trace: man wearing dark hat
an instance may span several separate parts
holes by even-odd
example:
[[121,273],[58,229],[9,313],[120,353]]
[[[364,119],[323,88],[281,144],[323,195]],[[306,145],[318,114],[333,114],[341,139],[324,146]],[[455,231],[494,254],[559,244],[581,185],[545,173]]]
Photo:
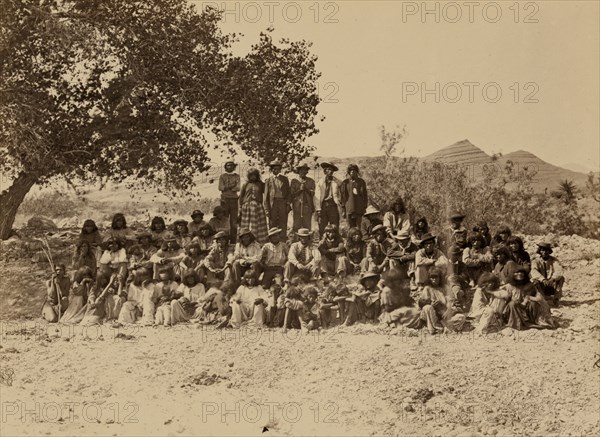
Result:
[[381,291],[378,285],[380,278],[379,274],[372,272],[363,272],[359,280],[362,289],[353,292],[351,297],[347,298],[348,304],[348,310],[344,325],[349,326],[353,325],[356,321],[377,321],[380,314],[380,295]]
[[230,227],[229,231],[231,243],[235,243],[237,231],[238,202],[240,187],[240,175],[234,172],[236,165],[234,161],[230,160],[224,164],[225,173],[222,173],[219,178],[219,191],[221,191],[221,204],[226,210],[229,217]]
[[268,232],[269,241],[263,245],[262,250],[261,261],[263,268],[263,276],[261,285],[265,289],[269,289],[272,285],[275,278],[279,274],[283,280],[284,268],[287,260],[289,249],[284,241],[281,241],[281,229],[277,228],[271,228]]
[[434,267],[438,267],[446,276],[449,262],[444,253],[435,247],[436,243],[436,238],[434,235],[427,233],[422,238],[420,242],[421,249],[418,250],[415,256],[415,278],[417,285],[422,286],[428,283],[429,277],[429,270]]
[[188,228],[189,234],[193,237],[198,234],[201,228],[207,223],[203,220],[205,214],[200,210],[194,210],[191,215],[192,222],[188,224]]
[[388,255],[393,249],[396,243],[390,238],[388,238],[387,229],[384,225],[376,225],[372,230],[372,237],[367,244],[366,251],[366,255],[362,269],[364,271],[369,271],[377,273],[381,273],[384,271],[389,270],[390,264],[390,259]]
[[546,242],[542,242],[538,244],[537,256],[533,260],[531,266],[531,280],[545,296],[553,299],[555,305],[558,306],[560,300],[565,279],[563,275],[563,270],[558,260],[552,255],[552,247],[550,243]]
[[314,207],[315,181],[307,175],[309,171],[309,166],[305,163],[295,168],[299,179],[292,179],[290,184],[292,202],[293,224],[293,231],[295,232],[301,228],[311,229],[312,225],[312,215],[314,211]]
[[284,236],[287,236],[287,225],[288,217],[291,207],[291,195],[290,186],[288,178],[280,174],[282,167],[282,163],[277,160],[273,160],[269,165],[272,175],[265,180],[264,203],[264,210],[269,223],[269,227],[277,227],[281,229]]
[[397,234],[392,236],[396,241],[392,254],[388,255],[391,259],[391,266],[400,272],[403,278],[408,279],[410,278],[412,288],[416,289],[414,277],[415,275],[415,257],[418,250],[418,246],[412,242],[409,231],[405,230],[401,230]]
[[[465,243],[467,238],[467,231],[463,224],[463,222],[465,215],[459,212],[452,212],[448,218],[450,226],[446,228],[438,238],[438,244],[441,250],[447,255],[449,248],[453,245],[458,245],[459,247]],[[462,243],[457,244],[457,240],[461,240]]]
[[318,183],[315,191],[314,204],[317,215],[319,227],[319,234],[323,235],[325,227],[329,224],[334,224],[339,230],[340,219],[341,203],[339,190],[341,182],[333,176],[334,172],[338,170],[338,167],[329,162],[320,163],[325,175]]
[[239,286],[243,275],[247,270],[252,269],[258,277],[262,271],[260,262],[262,254],[262,248],[255,238],[254,234],[249,229],[241,229],[239,233],[239,241],[236,243],[233,257],[232,274],[233,279]]
[[359,167],[355,164],[349,164],[347,172],[348,176],[341,184],[340,189],[340,193],[342,208],[342,215],[347,221],[349,228],[360,226],[363,214],[365,213],[368,203],[368,196],[366,182],[359,175]]

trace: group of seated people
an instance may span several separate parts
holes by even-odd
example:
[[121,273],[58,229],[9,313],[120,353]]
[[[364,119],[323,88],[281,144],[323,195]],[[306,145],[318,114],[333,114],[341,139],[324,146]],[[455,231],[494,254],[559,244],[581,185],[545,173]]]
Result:
[[486,222],[478,222],[470,234],[463,225],[465,216],[459,213],[449,215],[449,225],[437,236],[433,235],[425,218],[418,219],[414,226],[394,228],[388,211],[380,220],[378,210],[368,207],[359,227],[350,228],[342,234],[335,224],[328,223],[319,237],[307,228],[299,228],[289,242],[280,228],[269,228],[266,243],[260,244],[252,231],[243,228],[238,230],[235,244],[226,230],[216,230],[200,211],[192,212],[192,221],[176,220],[168,231],[163,218],[154,217],[147,232],[131,233],[122,214],[115,215],[110,229],[102,236],[92,219],[84,222],[73,256],[72,276],[68,276],[65,265],[58,265],[47,284],[47,298],[41,314],[47,321],[69,324],[134,323],[169,326],[183,322],[196,322],[236,328],[244,326],[315,329],[369,322],[393,326],[427,330],[431,333],[462,331],[469,323],[483,334],[507,326],[518,330],[532,328],[553,328],[557,325],[550,312],[550,304],[559,305],[564,281],[561,267],[549,243],[540,242],[533,260],[524,248],[523,241],[503,225],[492,238]]

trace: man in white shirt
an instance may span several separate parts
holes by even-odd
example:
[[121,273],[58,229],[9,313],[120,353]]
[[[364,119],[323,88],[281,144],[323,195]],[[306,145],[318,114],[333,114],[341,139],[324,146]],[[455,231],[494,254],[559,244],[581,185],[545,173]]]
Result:
[[312,243],[312,232],[303,228],[298,230],[297,234],[299,241],[293,243],[290,247],[288,257],[288,261],[285,266],[284,273],[285,282],[289,283],[293,276],[297,274],[304,276],[307,280],[314,279],[319,279],[321,271],[320,266],[321,257],[319,251]]

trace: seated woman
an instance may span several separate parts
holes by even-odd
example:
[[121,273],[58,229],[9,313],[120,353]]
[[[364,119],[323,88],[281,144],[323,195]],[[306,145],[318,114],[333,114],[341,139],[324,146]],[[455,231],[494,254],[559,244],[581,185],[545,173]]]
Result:
[[[154,286],[151,282],[151,274],[148,272],[141,272],[143,273],[136,274],[132,281],[128,283],[126,302],[123,303],[118,319],[119,323],[126,324],[132,324],[137,322],[142,316],[144,309],[144,295],[150,295],[151,297],[154,292]],[[154,306],[151,306],[150,311],[154,311]]]
[[172,238],[172,233],[167,230],[165,222],[163,218],[159,216],[154,216],[151,222],[150,231],[154,244],[158,247],[162,247],[163,242],[167,239]]
[[414,243],[418,246],[420,246],[423,238],[425,235],[429,234],[429,227],[426,217],[421,217],[416,221],[414,226],[412,230],[412,239]]
[[63,263],[55,266],[55,270],[51,278],[46,283],[47,293],[45,302],[42,309],[42,317],[47,321],[51,323],[57,322],[62,316],[69,306],[69,293],[71,286],[71,280],[66,274],[66,268]]
[[183,271],[182,281],[177,290],[178,293],[182,296],[181,300],[184,308],[188,314],[193,315],[196,308],[204,303],[206,292],[204,285],[200,281],[197,271],[193,269],[189,269]]
[[242,285],[240,285],[230,301],[232,311],[232,315],[229,324],[232,328],[240,328],[243,324],[248,323],[258,327],[262,327],[266,319],[266,308],[267,306],[266,295],[262,287],[258,283],[258,279],[254,270],[249,270],[244,273]]
[[479,278],[468,318],[473,319],[475,331],[480,334],[485,334],[499,330],[503,325],[503,315],[506,305],[506,300],[500,297],[502,293],[500,289],[500,281],[498,277],[490,272],[483,272]]
[[524,248],[524,244],[522,239],[517,236],[510,236],[507,241],[507,246],[511,253],[511,258],[517,265],[524,266],[527,270],[531,270],[531,259],[529,254]]
[[460,331],[465,321],[465,316],[459,312],[459,308],[455,305],[456,297],[444,284],[445,278],[445,274],[439,268],[432,268],[429,272],[429,284],[423,288],[418,304],[421,309],[421,319],[425,321],[429,332],[433,335],[439,332],[447,331],[456,332]]
[[94,282],[94,273],[90,267],[84,266],[77,271],[74,276],[74,282],[71,288],[69,299],[69,305],[60,320],[60,323],[69,324],[76,324],[80,323],[84,316],[86,311],[86,304],[89,292]]
[[356,275],[360,273],[361,267],[364,263],[364,259],[366,255],[366,243],[363,239],[361,231],[357,228],[349,228],[345,244],[345,251],[348,264],[347,268],[346,275]]
[[189,233],[188,228],[188,221],[180,219],[175,221],[172,226],[173,230],[173,236],[181,248],[185,249],[187,245],[191,242],[192,238]]
[[153,254],[150,260],[153,264],[153,276],[155,280],[159,278],[159,270],[170,269],[176,277],[181,277],[181,272],[182,270],[180,264],[185,257],[185,253],[174,238],[169,238],[164,240],[162,246],[157,252]]
[[184,309],[179,299],[181,297],[177,291],[179,284],[173,280],[173,271],[169,268],[162,268],[159,272],[158,282],[153,286],[158,297],[155,318],[155,325],[171,326],[180,322],[187,322],[189,318]]
[[325,227],[323,236],[317,247],[321,255],[321,271],[332,277],[344,277],[348,269],[348,262],[345,256],[345,248],[343,240],[338,231],[336,226],[330,223]]
[[89,291],[85,314],[80,324],[83,326],[102,324],[104,320],[109,321],[109,320],[118,319],[118,317],[123,299],[123,281],[121,281],[115,272],[110,276],[105,273],[100,273],[95,284]]
[[99,273],[110,276],[114,273],[119,275],[120,280],[127,277],[127,269],[128,261],[126,251],[121,240],[117,238],[111,238],[104,243],[104,250],[99,262]]
[[[103,240],[98,228],[95,222],[90,219],[84,221],[77,243],[85,241],[91,246],[92,251],[96,257],[96,259],[99,259],[101,252],[100,246],[102,245]],[[78,244],[75,246],[78,247]]]
[[80,240],[77,244],[73,257],[72,262],[72,269],[76,272],[83,267],[88,267],[92,272],[93,278],[97,277],[96,276],[97,268],[97,255],[96,250],[88,241],[84,240]]
[[499,228],[497,232],[492,239],[491,244],[492,249],[498,246],[508,246],[508,240],[512,234],[512,232],[508,226],[504,225]]
[[227,210],[222,206],[218,205],[213,210],[213,216],[208,222],[211,227],[216,232],[225,232],[229,236],[231,233],[230,226],[230,222],[229,218],[227,214]]
[[436,237],[430,234],[426,234],[422,236],[420,248],[415,255],[415,279],[418,286],[423,286],[429,282],[429,270],[436,266],[446,274],[447,274],[448,266],[449,262],[445,255],[440,250],[436,248]]
[[507,301],[506,308],[504,312],[508,327],[518,330],[527,329],[533,321],[529,316],[537,311],[534,307],[538,306],[537,301],[529,299],[525,300],[526,296],[531,295],[535,287],[530,281],[528,271],[525,267],[519,266],[515,270],[511,279],[507,285],[506,283],[497,296]]
[[388,326],[401,327],[417,329],[422,326],[419,309],[415,307],[415,303],[410,294],[409,282],[396,270],[391,270],[383,274],[384,287],[381,293],[380,299],[382,311],[379,319],[381,324]]
[[380,295],[381,291],[378,285],[380,278],[379,274],[371,272],[366,272],[361,275],[360,280],[361,289],[354,291],[351,296],[346,299],[348,310],[346,319],[344,323],[346,326],[350,326],[359,321],[363,322],[368,321],[378,321],[380,313]]
[[476,234],[469,238],[470,247],[468,247],[463,251],[462,260],[466,267],[466,272],[470,280],[475,284],[477,284],[480,276],[485,272],[489,272],[492,270],[493,256],[482,235]]
[[537,256],[533,260],[531,271],[531,278],[534,283],[546,298],[552,298],[555,306],[558,306],[562,295],[562,290],[565,280],[562,268],[557,258],[551,256],[552,252],[552,248],[551,243],[543,242],[538,244]]
[[518,266],[511,258],[511,254],[509,249],[505,246],[501,245],[497,246],[493,249],[494,258],[496,262],[493,272],[500,280],[501,285],[508,283],[512,280],[514,273]]

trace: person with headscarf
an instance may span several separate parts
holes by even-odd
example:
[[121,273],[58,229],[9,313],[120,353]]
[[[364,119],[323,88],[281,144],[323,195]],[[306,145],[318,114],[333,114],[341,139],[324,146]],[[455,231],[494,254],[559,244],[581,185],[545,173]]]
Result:
[[557,258],[551,255],[553,251],[550,243],[546,242],[542,242],[538,244],[537,256],[533,260],[531,267],[531,279],[541,292],[545,296],[553,299],[554,305],[558,306],[560,300],[562,296],[562,290],[565,280],[562,267]]
[[312,217],[315,210],[314,201],[316,186],[314,179],[307,176],[310,169],[308,165],[305,163],[296,167],[296,171],[298,178],[291,179],[290,186],[292,207],[293,229],[294,234],[300,228],[312,229]]
[[240,227],[251,230],[259,244],[264,244],[267,240],[268,229],[267,225],[267,221],[263,205],[264,184],[261,180],[259,171],[255,168],[250,168],[247,172],[247,180],[243,185],[240,192],[239,203],[239,216],[238,220]]
[[320,165],[325,175],[316,185],[314,199],[314,203],[319,229],[319,235],[323,235],[325,227],[329,224],[334,224],[339,230],[340,220],[340,214],[342,206],[340,195],[340,191],[341,181],[332,175],[339,170],[337,166],[329,162],[322,162]]
[[368,205],[368,195],[366,182],[360,177],[359,168],[356,164],[349,164],[347,171],[347,178],[341,183],[340,190],[340,194],[342,205],[342,215],[347,221],[348,228],[355,227],[359,227],[361,223],[363,214],[364,214]]
[[426,217],[420,217],[415,223],[412,232],[412,240],[416,245],[420,245],[424,235],[429,234],[429,226]]

